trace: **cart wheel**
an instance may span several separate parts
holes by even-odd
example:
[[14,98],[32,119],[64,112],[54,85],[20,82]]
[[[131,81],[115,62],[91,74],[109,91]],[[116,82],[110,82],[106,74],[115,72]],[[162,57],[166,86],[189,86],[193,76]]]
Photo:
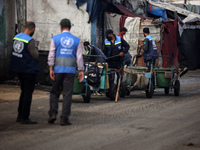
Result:
[[126,83],[125,82],[121,82],[120,87],[120,89],[119,93],[120,97],[123,97],[121,98],[125,97],[126,93]]
[[113,83],[110,88],[110,97],[108,97],[112,100],[115,100],[117,89],[117,84]]
[[130,94],[130,90],[128,89],[126,89],[126,95],[129,96]]
[[164,90],[166,95],[170,94],[169,93],[169,87],[165,87],[165,89]]
[[180,81],[178,80],[175,81],[174,90],[174,94],[175,96],[179,96],[180,94]]
[[85,90],[86,86],[84,86],[84,90],[83,93],[87,94],[86,95],[82,95],[84,102],[85,103],[90,103],[91,93],[90,87],[88,85],[87,88],[87,92],[85,93]]
[[147,90],[146,91],[146,97],[148,98],[152,98],[154,91],[153,85],[151,83],[150,90],[151,91]]

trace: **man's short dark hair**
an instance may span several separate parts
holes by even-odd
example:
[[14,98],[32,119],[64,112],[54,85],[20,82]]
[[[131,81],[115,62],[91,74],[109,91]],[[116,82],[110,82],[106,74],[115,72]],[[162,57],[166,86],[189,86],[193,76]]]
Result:
[[149,28],[144,28],[143,31],[145,33],[150,33]]
[[124,31],[127,32],[127,29],[124,27],[123,26],[120,30],[120,32]]
[[91,44],[87,41],[86,41],[82,44],[85,46],[87,46]]
[[69,28],[70,30],[71,26],[71,21],[69,19],[65,18],[61,20],[60,23],[61,27],[64,28]]
[[30,21],[28,21],[24,27],[25,28],[32,29],[36,27],[35,23]]
[[106,35],[111,34],[113,34],[113,30],[109,29],[107,30],[106,31]]

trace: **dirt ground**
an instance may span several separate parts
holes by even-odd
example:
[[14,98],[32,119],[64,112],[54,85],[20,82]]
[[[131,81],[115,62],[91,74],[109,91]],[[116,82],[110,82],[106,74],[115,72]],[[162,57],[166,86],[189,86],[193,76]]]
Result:
[[174,96],[174,89],[166,96],[163,88],[156,88],[156,91],[151,99],[147,98],[143,91],[132,91],[130,95],[123,98],[119,98],[118,103],[113,102],[105,96],[92,95],[90,103],[84,103],[83,98],[79,95],[73,95],[71,118],[72,126],[60,126],[60,117],[62,110],[62,101],[59,102],[59,108],[57,118],[54,124],[48,124],[49,98],[48,96],[51,86],[36,85],[31,106],[31,111],[30,118],[37,121],[39,124],[31,125],[24,125],[16,122],[17,114],[18,99],[20,94],[20,86],[12,83],[0,84],[0,96],[1,100],[0,107],[1,112],[0,119],[0,150],[19,150],[23,149],[28,150],[54,150],[56,149],[63,150],[129,150],[199,150],[200,148],[200,100],[200,70],[190,71],[180,79],[181,85],[181,92],[179,96]]
[[[20,87],[21,86],[17,85],[2,83],[4,84],[0,84],[0,103],[2,102],[17,101],[19,100],[20,92],[21,92]],[[33,94],[33,99],[38,99],[47,97],[49,94],[48,90],[49,91],[51,91],[47,89],[47,90],[41,90],[42,87],[38,88],[38,86],[36,86],[36,87]],[[48,88],[50,89],[50,87],[46,87]]]

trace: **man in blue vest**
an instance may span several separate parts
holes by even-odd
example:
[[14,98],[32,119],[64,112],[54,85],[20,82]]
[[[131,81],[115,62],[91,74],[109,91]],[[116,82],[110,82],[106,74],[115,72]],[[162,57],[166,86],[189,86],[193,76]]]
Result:
[[35,42],[31,35],[33,35],[35,30],[35,26],[34,22],[27,22],[24,28],[24,32],[22,33],[17,34],[13,39],[13,50],[11,55],[10,70],[17,72],[21,85],[21,93],[19,101],[17,122],[21,122],[23,124],[36,124],[37,122],[32,120],[29,118],[32,99],[32,94],[34,90],[35,84],[36,74],[39,73],[39,67],[38,62],[37,60],[39,56],[37,47],[35,47]]
[[[151,68],[151,66],[152,62],[154,67],[155,65],[155,59],[158,58],[158,54],[157,49],[155,42],[155,40],[149,35],[150,31],[149,33],[149,28],[145,28],[144,27],[143,32],[145,38],[144,41],[144,45],[142,47],[143,51],[140,51],[142,52],[140,53],[144,55],[144,62],[146,63],[146,67],[148,67],[148,72],[149,72]],[[155,57],[152,57],[153,56]]]
[[62,19],[60,23],[60,28],[62,33],[53,36],[51,41],[48,59],[48,63],[50,72],[50,78],[54,81],[53,84],[52,89],[50,93],[50,106],[48,123],[52,124],[53,123],[55,122],[57,113],[58,113],[58,104],[60,93],[61,86],[63,85],[63,102],[62,113],[60,117],[61,118],[60,123],[60,125],[71,125],[71,121],[70,123],[69,118],[71,112],[71,108],[73,89],[74,80],[76,72],[76,66],[79,71],[78,78],[81,83],[84,77],[84,67],[82,54],[82,50],[80,42],[80,39],[73,35],[69,32],[71,28],[71,23],[69,19]]
[[109,60],[108,61],[109,68],[114,68],[119,69],[123,64],[123,59],[124,53],[125,55],[128,51],[130,47],[128,43],[122,38],[113,34],[113,31],[110,29],[109,28],[106,32],[105,46],[103,51],[106,56]]

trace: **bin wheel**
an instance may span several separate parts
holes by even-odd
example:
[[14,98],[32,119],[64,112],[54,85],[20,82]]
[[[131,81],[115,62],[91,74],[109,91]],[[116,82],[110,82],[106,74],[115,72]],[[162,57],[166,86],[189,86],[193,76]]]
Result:
[[117,84],[113,83],[112,84],[110,88],[110,97],[108,97],[112,100],[115,100],[117,89]]
[[125,97],[126,93],[126,83],[125,82],[121,82],[120,87],[120,89],[119,93],[120,97],[123,97],[121,98]]
[[164,90],[166,95],[170,94],[169,93],[169,87],[165,87]]
[[84,90],[83,93],[85,93],[85,95],[82,95],[84,102],[85,103],[90,103],[91,93],[90,87],[88,85],[87,88],[86,94],[85,91],[86,86],[84,86]]
[[126,95],[129,96],[130,94],[130,90],[128,89],[126,89]]
[[[151,84],[151,86],[150,86],[150,91],[149,91],[149,88],[146,90],[146,96],[147,98],[152,98],[154,91],[153,85]],[[148,87],[149,87],[149,86]]]
[[179,96],[180,94],[180,81],[178,80],[176,80],[174,86],[174,94],[175,96]]

